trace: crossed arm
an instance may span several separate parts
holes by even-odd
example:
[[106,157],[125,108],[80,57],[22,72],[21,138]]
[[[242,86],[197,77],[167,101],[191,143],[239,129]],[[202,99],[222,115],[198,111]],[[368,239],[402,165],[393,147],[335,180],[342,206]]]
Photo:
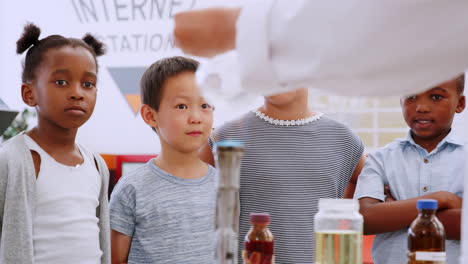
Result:
[[377,199],[366,197],[359,199],[360,207],[360,212],[364,218],[364,232],[366,235],[371,234],[375,234],[396,231],[408,227],[416,217],[418,213],[416,206],[417,200],[422,199],[434,199],[438,201],[439,209],[437,216],[444,226],[446,232],[447,238],[460,240],[461,214],[462,199],[454,194],[446,191],[441,191],[410,199],[388,202],[383,202]]

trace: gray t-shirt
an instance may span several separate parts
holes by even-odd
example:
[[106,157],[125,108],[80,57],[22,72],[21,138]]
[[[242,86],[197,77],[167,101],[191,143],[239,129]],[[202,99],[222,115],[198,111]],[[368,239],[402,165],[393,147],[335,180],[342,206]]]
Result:
[[112,194],[110,204],[110,217],[111,229],[131,237],[132,239],[128,260],[129,264],[134,263],[183,264],[181,263],[200,264],[212,263],[214,248],[214,218],[216,193],[215,184],[216,170],[210,166],[208,172],[204,177],[197,179],[183,179],[172,175],[162,170],[154,164],[154,160],[150,160],[147,164],[131,172],[120,179]]

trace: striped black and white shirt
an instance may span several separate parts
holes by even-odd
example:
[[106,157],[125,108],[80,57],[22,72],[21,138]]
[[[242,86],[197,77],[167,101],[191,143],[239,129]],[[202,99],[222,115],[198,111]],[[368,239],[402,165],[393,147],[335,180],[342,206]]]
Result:
[[[241,164],[240,187],[240,218],[239,251],[243,250],[244,237],[250,228],[249,213],[270,213],[272,219],[270,228],[275,238],[275,251],[276,263],[285,264],[291,264],[314,263],[314,217],[318,210],[318,198],[342,198],[346,187],[353,172],[363,152],[363,146],[361,140],[348,127],[341,123],[324,116],[310,123],[290,126],[282,126],[262,119],[253,112],[249,112],[238,119],[228,122],[215,131],[209,143],[213,148],[213,142],[225,140],[232,140],[241,141],[245,146],[245,152]],[[243,261],[239,258],[239,264]]]

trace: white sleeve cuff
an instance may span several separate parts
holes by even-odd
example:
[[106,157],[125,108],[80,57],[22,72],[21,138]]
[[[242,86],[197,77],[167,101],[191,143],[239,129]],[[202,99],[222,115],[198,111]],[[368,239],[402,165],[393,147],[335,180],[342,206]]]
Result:
[[236,46],[240,67],[240,71],[242,86],[246,91],[257,93],[264,95],[268,95],[282,90],[279,84],[270,55],[270,12],[274,1],[268,0],[254,1],[244,6],[237,21],[236,34]]

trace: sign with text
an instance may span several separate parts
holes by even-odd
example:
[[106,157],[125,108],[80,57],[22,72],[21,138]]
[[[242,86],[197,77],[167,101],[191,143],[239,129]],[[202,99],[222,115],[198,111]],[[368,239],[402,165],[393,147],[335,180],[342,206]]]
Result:
[[[21,62],[24,58],[24,54],[20,56],[14,54],[15,44],[27,22],[32,22],[41,28],[41,38],[55,33],[68,37],[80,38],[89,32],[105,43],[107,48],[106,54],[98,58],[99,66],[98,97],[96,107],[92,117],[79,131],[77,140],[101,153],[118,154],[154,154],[159,152],[158,136],[143,122],[137,112],[140,105],[139,86],[141,76],[146,68],[160,58],[184,54],[175,45],[173,34],[174,16],[177,12],[209,7],[241,6],[246,0],[78,0],[57,1],[53,0],[16,0],[14,1],[0,1],[0,30],[3,36],[0,45],[0,66],[1,96],[12,109],[20,110],[26,107],[22,101],[20,92],[21,82]],[[214,121],[227,119],[221,111],[217,111]]]

